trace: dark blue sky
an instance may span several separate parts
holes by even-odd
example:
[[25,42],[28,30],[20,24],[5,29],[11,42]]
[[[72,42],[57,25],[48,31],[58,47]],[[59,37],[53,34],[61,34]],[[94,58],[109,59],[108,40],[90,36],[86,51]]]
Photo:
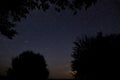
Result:
[[[73,16],[71,11],[67,10],[60,13],[55,12],[55,11],[50,9],[46,12],[47,13],[36,10],[31,12],[26,19],[24,19],[16,25],[16,28],[19,34],[12,40],[10,40],[4,37],[5,36],[0,37],[0,65],[1,65],[0,69],[1,71],[5,71],[6,68],[10,66],[11,59],[16,56],[20,54],[22,52],[28,50],[32,50],[35,52],[37,52],[43,54],[47,62],[49,70],[50,70],[50,77],[59,78],[70,78],[70,61],[72,60],[71,56],[72,52],[72,47],[74,47],[73,41],[74,42],[75,41],[77,37],[82,37],[85,35],[92,36],[96,35],[96,33],[100,31],[104,33],[105,34],[115,33],[119,33],[120,31],[120,0],[100,0],[96,5],[89,8],[88,9],[87,11],[83,9],[77,14],[78,15]],[[4,70],[3,68],[4,66]]]

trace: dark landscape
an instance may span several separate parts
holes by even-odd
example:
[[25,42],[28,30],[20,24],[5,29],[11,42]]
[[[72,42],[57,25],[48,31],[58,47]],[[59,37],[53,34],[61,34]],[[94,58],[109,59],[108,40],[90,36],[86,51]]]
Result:
[[120,0],[0,0],[0,80],[99,80],[97,79],[104,80],[108,80],[110,79],[115,80],[119,77],[118,72],[119,74],[119,67],[120,59],[119,61],[120,47]]

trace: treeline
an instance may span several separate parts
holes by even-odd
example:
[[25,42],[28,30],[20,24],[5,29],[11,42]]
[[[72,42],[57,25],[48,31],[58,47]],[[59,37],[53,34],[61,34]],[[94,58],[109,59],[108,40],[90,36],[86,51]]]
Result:
[[[71,66],[73,77],[73,79],[78,80],[95,80],[100,79],[117,78],[113,75],[115,74],[116,75],[115,71],[119,70],[118,69],[119,63],[120,43],[120,34],[103,35],[102,33],[98,33],[97,35],[93,37],[89,37],[85,36],[84,38],[78,39],[74,42],[75,46],[73,47],[73,51],[72,56],[73,60],[71,62]],[[47,80],[49,77],[49,71],[47,67],[47,64],[43,56],[39,53],[35,53],[32,51],[25,51],[18,56],[13,59],[12,60],[12,67],[7,70],[7,74],[6,77],[4,77],[0,76],[0,80],[31,80],[29,79],[36,80]],[[106,75],[110,74],[109,75],[109,76]],[[99,74],[101,75],[98,75]]]

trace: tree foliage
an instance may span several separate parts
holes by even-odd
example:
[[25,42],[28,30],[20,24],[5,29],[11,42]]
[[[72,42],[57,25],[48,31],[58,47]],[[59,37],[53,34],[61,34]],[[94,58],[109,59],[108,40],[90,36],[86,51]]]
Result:
[[45,67],[47,66],[44,58],[42,55],[33,53],[32,51],[27,51],[25,52],[24,52],[17,57],[12,60],[12,68],[9,68],[8,72],[7,70],[7,75],[8,79],[13,80],[47,80],[48,78],[49,72],[47,68]]
[[62,10],[66,9],[70,8],[69,9],[73,10],[74,13],[78,12],[76,11],[78,10],[83,6],[85,6],[87,8],[97,1],[98,0],[0,0],[0,30],[1,34],[2,34],[6,36],[10,39],[12,39],[17,33],[14,27],[15,27],[16,22],[21,20],[21,18],[25,18],[30,11],[36,9],[36,8],[41,10],[45,11],[51,7],[54,7],[55,10],[59,12]]
[[[95,37],[86,37],[82,39],[78,39],[78,40],[74,42],[75,46],[73,49],[73,53],[72,56],[74,60],[72,62],[72,70],[74,73],[73,75],[76,80],[96,80],[98,78],[105,79],[106,75],[110,74],[107,78],[107,80],[110,76],[111,74],[111,79],[113,75],[113,73],[116,74],[115,73],[115,68],[118,69],[117,66],[116,68],[117,64],[119,63],[118,57],[120,56],[118,56],[120,52],[120,34],[113,34],[104,36],[100,33]],[[97,75],[100,77],[96,77],[96,74],[100,74],[101,75]],[[116,67],[113,67],[111,66],[115,66]],[[114,72],[113,72],[111,71],[114,71]]]

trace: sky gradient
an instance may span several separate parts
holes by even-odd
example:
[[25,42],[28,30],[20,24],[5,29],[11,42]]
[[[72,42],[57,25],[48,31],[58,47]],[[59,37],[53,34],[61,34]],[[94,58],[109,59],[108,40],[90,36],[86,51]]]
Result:
[[46,12],[35,10],[30,13],[26,19],[22,19],[21,22],[17,23],[16,28],[19,34],[14,38],[10,40],[5,37],[1,35],[0,40],[0,70],[1,72],[5,71],[9,66],[10,68],[11,60],[13,57],[17,56],[24,51],[29,50],[42,54],[45,58],[48,65],[48,69],[50,70],[50,77],[53,78],[71,78],[70,71],[71,70],[70,65],[71,59],[72,49],[74,46],[73,42],[75,41],[77,37],[84,37],[84,35],[92,36],[96,35],[97,32],[103,32],[104,34],[119,33],[120,33],[120,0],[100,0],[94,5],[86,10],[82,9],[78,14],[73,16],[71,11],[69,10],[62,11],[61,13],[58,13],[51,9]]

